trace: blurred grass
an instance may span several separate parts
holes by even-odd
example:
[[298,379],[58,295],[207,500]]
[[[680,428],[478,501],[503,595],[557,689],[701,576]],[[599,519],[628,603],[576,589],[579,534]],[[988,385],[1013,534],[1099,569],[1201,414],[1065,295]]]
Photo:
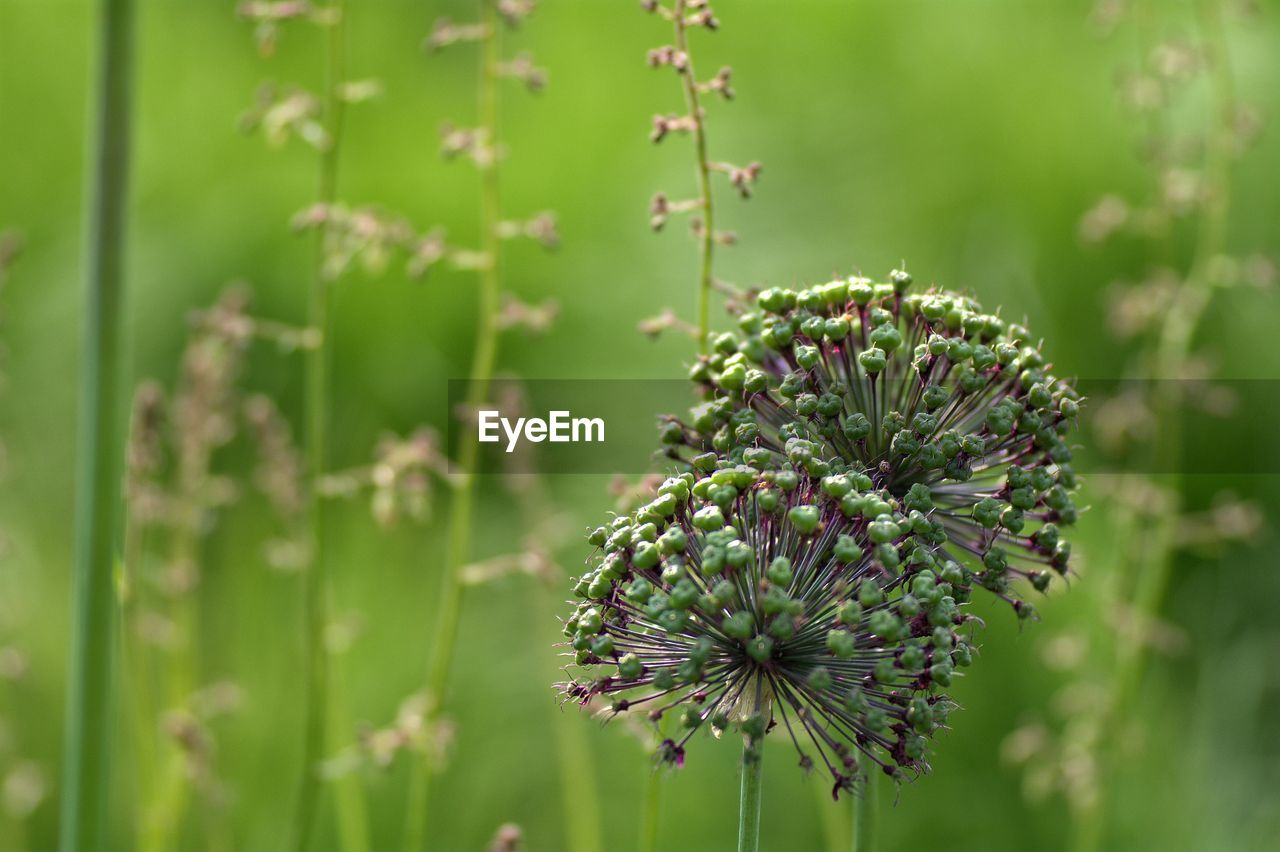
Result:
[[[744,205],[725,195],[720,217],[743,241],[723,254],[722,277],[745,285],[806,283],[855,268],[879,274],[904,261],[919,280],[967,288],[1031,322],[1065,373],[1112,376],[1125,350],[1104,333],[1105,287],[1144,268],[1140,247],[1123,241],[1094,250],[1077,242],[1077,218],[1103,193],[1141,187],[1130,117],[1115,105],[1112,81],[1138,50],[1127,35],[1100,40],[1087,23],[1087,3],[794,0],[786,4],[721,0],[722,33],[695,35],[700,67],[735,66],[736,101],[709,106],[714,157],[766,164],[755,201]],[[0,562],[0,643],[29,655],[28,675],[0,691],[0,772],[16,753],[57,771],[69,608],[69,518],[77,352],[80,199],[91,14],[85,1],[0,0],[0,225],[21,227],[29,246],[6,291],[7,384],[0,393],[0,427],[12,468],[0,488],[0,525],[12,543]],[[645,139],[651,113],[679,108],[675,85],[643,64],[644,50],[666,40],[666,29],[627,2],[546,0],[521,39],[551,71],[550,87],[535,99],[508,98],[505,206],[513,213],[557,210],[565,245],[556,256],[512,245],[510,285],[527,301],[556,297],[563,313],[550,336],[507,338],[501,365],[534,378],[678,376],[693,347],[675,336],[652,343],[633,331],[638,320],[668,305],[692,315],[694,246],[676,225],[658,238],[647,233],[645,206],[653,191],[692,192],[692,167],[682,139],[654,148]],[[254,285],[257,313],[298,323],[304,313],[308,245],[286,226],[312,187],[311,157],[299,149],[273,153],[235,128],[266,68],[281,83],[315,76],[316,35],[288,29],[275,59],[262,64],[230,4],[182,4],[140,2],[138,151],[130,258],[130,337],[135,376],[174,377],[186,311],[206,304],[232,278]],[[1279,824],[1275,652],[1280,643],[1274,534],[1257,549],[1180,559],[1167,611],[1190,639],[1184,655],[1154,663],[1119,782],[1113,849],[1263,849]],[[481,849],[501,821],[520,822],[534,850],[564,847],[551,725],[588,727],[610,840],[626,849],[638,833],[645,765],[636,741],[553,705],[549,613],[522,577],[475,589],[468,601],[449,713],[460,723],[452,762],[435,804],[443,849]],[[1091,513],[1076,535],[1085,577],[1043,605],[1044,623],[1019,631],[1003,612],[989,611],[982,660],[957,692],[964,709],[938,744],[933,773],[883,803],[884,848],[1059,849],[1068,828],[1062,800],[1027,801],[1020,772],[998,759],[1004,735],[1030,718],[1050,718],[1065,676],[1044,666],[1039,650],[1051,634],[1110,630],[1088,570],[1116,545],[1104,513]],[[209,570],[201,595],[203,671],[240,682],[249,697],[244,712],[219,722],[217,764],[230,789],[235,848],[276,849],[284,842],[299,737],[300,604],[296,579],[269,571],[260,554],[268,523],[257,497],[248,494],[204,547]],[[384,98],[353,110],[339,193],[353,204],[374,201],[473,242],[474,173],[438,160],[436,126],[446,118],[469,122],[474,65],[466,47],[424,57],[419,43],[437,15],[469,20],[471,3],[386,1],[353,4],[351,73],[383,79]],[[416,283],[394,271],[377,279],[349,275],[336,297],[334,460],[340,466],[364,461],[381,430],[444,423],[446,380],[466,374],[475,297],[473,277],[445,270]],[[338,613],[361,613],[363,629],[348,662],[354,719],[383,725],[421,680],[443,549],[439,524],[379,533],[360,503],[333,512]],[[732,849],[736,745],[698,741],[685,770],[666,781],[660,849]],[[1202,341],[1230,377],[1280,376],[1275,293],[1224,292],[1210,311]],[[1231,249],[1280,251],[1277,134],[1269,129],[1236,174]],[[766,756],[764,848],[816,848],[821,839],[814,798],[784,747]],[[1280,115],[1274,48],[1280,33],[1280,3],[1264,2],[1259,22],[1229,28],[1240,95],[1268,116]],[[394,848],[402,822],[404,762],[368,778],[376,848]],[[253,355],[247,385],[274,395],[298,423],[300,363],[264,347]],[[609,504],[602,477],[566,477],[550,482],[555,502],[578,528],[595,522]],[[483,493],[475,556],[493,555],[517,544],[519,519],[497,488]],[[1228,485],[1275,517],[1280,499],[1275,476],[1191,481],[1193,503]],[[50,847],[57,817],[47,800],[26,826],[30,849]],[[125,847],[130,803],[127,768],[120,762],[113,823]],[[586,554],[573,538],[560,555],[567,574]],[[245,448],[229,448],[226,466],[245,468]]]

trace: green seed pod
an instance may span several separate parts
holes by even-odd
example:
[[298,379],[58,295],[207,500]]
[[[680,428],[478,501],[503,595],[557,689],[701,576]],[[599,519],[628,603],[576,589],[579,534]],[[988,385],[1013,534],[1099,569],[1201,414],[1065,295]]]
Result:
[[887,358],[884,350],[877,348],[869,348],[858,355],[857,359],[860,366],[869,374],[877,374],[884,370],[887,364]]
[[787,612],[777,614],[770,623],[768,630],[770,636],[777,640],[784,641],[791,639],[795,634],[795,625],[794,620],[791,614]]
[[858,600],[861,605],[866,608],[874,607],[884,602],[885,598],[884,590],[874,580],[866,579],[858,586]]
[[863,610],[861,606],[857,601],[849,600],[840,606],[838,613],[838,620],[843,625],[852,627],[856,626],[861,622],[863,615]]
[[767,576],[770,582],[776,585],[785,587],[792,581],[793,575],[790,560],[784,556],[779,556],[772,561],[769,566],[767,572]]
[[[636,568],[643,570],[655,567],[658,563],[660,558],[660,549],[649,542],[645,541],[639,543],[635,548],[632,555],[632,565]],[[678,530],[672,530],[678,533]]]
[[694,526],[703,531],[713,531],[722,528],[725,523],[724,515],[719,507],[715,506],[707,506],[695,513],[693,520]]
[[725,617],[722,623],[722,628],[726,635],[742,641],[750,639],[755,633],[754,620],[749,612],[741,611]]
[[816,506],[807,505],[793,506],[788,513],[788,519],[793,527],[802,534],[808,535],[814,533],[818,528],[820,521],[820,513]]
[[761,512],[768,514],[773,512],[778,508],[780,498],[778,492],[772,489],[762,489],[756,493],[756,503]]
[[748,655],[758,663],[762,664],[768,662],[772,656],[774,642],[770,637],[761,635],[752,639],[747,643],[746,648]]
[[846,534],[838,537],[833,548],[833,552],[836,559],[843,563],[848,564],[856,563],[861,560],[864,554],[864,550],[852,536]]
[[635,679],[640,677],[644,671],[643,665],[635,653],[628,653],[619,658],[618,663],[618,671],[620,676],[627,679]]
[[807,684],[810,689],[819,692],[824,692],[830,690],[833,685],[833,679],[829,670],[824,666],[819,666],[811,671],[807,679]]
[[856,654],[856,640],[853,634],[840,630],[830,630],[827,635],[826,647],[830,653],[839,659],[852,659]]

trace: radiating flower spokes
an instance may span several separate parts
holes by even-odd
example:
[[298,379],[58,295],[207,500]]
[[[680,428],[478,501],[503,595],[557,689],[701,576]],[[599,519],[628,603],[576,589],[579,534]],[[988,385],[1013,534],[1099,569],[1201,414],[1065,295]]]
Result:
[[707,398],[684,419],[666,418],[661,431],[668,452],[686,471],[665,481],[652,501],[591,534],[600,551],[574,589],[581,601],[564,627],[575,660],[564,695],[585,704],[608,696],[616,713],[645,709],[653,722],[678,712],[682,731],[660,744],[658,757],[679,765],[696,730],[739,728],[752,745],[774,728],[784,728],[806,770],[821,761],[833,779],[835,795],[859,783],[858,752],[898,780],[927,770],[926,743],[955,705],[942,691],[973,657],[964,605],[978,587],[1008,602],[1022,620],[1035,614],[1013,582],[1021,579],[1043,592],[1053,574],[1066,574],[1069,549],[1058,528],[1076,520],[1067,436],[1079,403],[1071,384],[1055,378],[1025,329],[985,313],[968,297],[936,290],[908,296],[910,276],[896,272],[883,284],[856,277],[801,291],[768,290],[738,316],[741,333],[720,335],[691,371]]

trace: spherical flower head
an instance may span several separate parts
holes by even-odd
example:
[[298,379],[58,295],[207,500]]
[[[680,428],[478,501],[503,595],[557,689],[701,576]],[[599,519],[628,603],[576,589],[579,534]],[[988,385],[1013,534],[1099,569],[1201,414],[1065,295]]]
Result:
[[605,697],[614,713],[643,710],[656,724],[668,716],[679,729],[659,749],[660,759],[682,764],[689,739],[700,729],[742,731],[751,746],[778,729],[793,742],[805,769],[823,765],[837,794],[856,785],[859,750],[899,779],[926,770],[925,741],[944,722],[953,705],[941,691],[971,659],[962,607],[970,593],[965,574],[946,553],[947,529],[921,505],[909,507],[861,471],[834,459],[821,477],[771,452],[737,462],[710,453],[694,460],[694,470],[665,481],[649,504],[592,532],[590,539],[599,549],[574,589],[580,600],[564,628],[574,661],[564,695],[583,704]]
[[739,331],[717,336],[712,354],[696,363],[691,377],[704,387],[706,400],[685,421],[669,418],[661,433],[670,455],[689,463],[709,451],[735,463],[787,460],[818,478],[839,465],[860,473],[908,508],[927,512],[947,533],[941,549],[975,582],[1008,602],[1022,619],[1035,616],[1014,580],[1044,592],[1054,574],[1066,575],[1070,546],[1059,533],[1078,516],[1071,497],[1077,484],[1067,440],[1081,400],[1070,382],[1056,378],[1028,329],[987,313],[969,296],[936,289],[910,294],[911,276],[895,270],[884,283],[854,276],[804,290],[766,289],[738,317]]

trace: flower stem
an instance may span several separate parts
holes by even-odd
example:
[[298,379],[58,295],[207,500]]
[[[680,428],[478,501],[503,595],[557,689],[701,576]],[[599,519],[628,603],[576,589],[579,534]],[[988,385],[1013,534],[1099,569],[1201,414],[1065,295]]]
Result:
[[762,796],[762,749],[760,743],[748,740],[744,745],[742,761],[739,826],[738,852],[758,852],[759,842]]
[[692,122],[697,168],[699,203],[702,213],[702,225],[699,237],[700,259],[698,277],[698,341],[700,354],[708,353],[710,299],[713,280],[714,224],[710,173],[704,117],[699,102],[697,80],[690,51],[687,44],[687,0],[676,0],[673,18],[676,47],[686,58],[686,66],[680,74],[688,113]]
[[65,731],[59,843],[63,851],[106,849],[114,637],[113,573],[120,498],[121,422],[119,393],[122,368],[120,328],[124,290],[123,270],[130,144],[133,0],[104,0],[100,5],[100,50],[96,97],[96,133],[91,154],[87,242],[86,321],[80,393],[79,444],[75,515],[74,609],[68,705]]
[[[305,713],[302,767],[295,831],[296,849],[312,847],[321,787],[321,766],[328,724],[329,656],[325,643],[329,594],[324,542],[324,506],[319,486],[327,466],[327,432],[331,323],[331,281],[325,267],[327,229],[321,228],[316,238],[308,310],[308,324],[319,336],[319,344],[307,351],[305,363],[305,459],[307,474],[307,534],[310,563],[303,577],[305,633]],[[336,14],[327,32],[324,68],[323,115],[329,141],[320,155],[317,200],[319,204],[330,205],[335,197],[345,104],[339,96],[345,56],[345,0],[334,0],[330,8]]]
[[864,785],[860,795],[853,795],[853,852],[872,852],[875,848],[875,837],[877,824],[878,790],[878,772],[880,767],[866,754],[859,752],[859,762],[864,778]]
[[556,710],[558,718],[554,720],[561,797],[564,819],[566,852],[600,852],[604,835],[599,824],[600,813],[595,790],[591,751],[583,729],[576,719],[560,713]]
[[644,797],[644,810],[642,820],[639,852],[654,852],[657,848],[657,838],[661,808],[662,780],[661,773],[657,767],[650,767],[646,779]]
[[823,848],[828,852],[847,852],[852,832],[852,811],[846,811],[833,805],[830,787],[815,777],[810,784],[817,812],[817,818],[822,830]]
[[[480,272],[480,300],[466,409],[475,410],[488,396],[497,353],[499,298],[501,276],[499,235],[500,211],[500,190],[497,164],[498,132],[498,90],[500,57],[499,24],[495,2],[480,0],[480,13],[483,30],[481,70],[478,88],[478,125],[493,153],[480,164],[480,211],[481,249],[487,260]],[[462,442],[457,465],[458,474],[448,538],[436,628],[426,682],[426,723],[429,728],[442,705],[451,670],[463,600],[462,568],[469,558],[475,495],[475,471],[478,449],[476,442]],[[432,755],[426,747],[411,768],[405,849],[420,850],[426,840],[431,788]]]
[[[161,744],[155,784],[141,811],[143,830],[139,848],[146,852],[160,852],[173,848],[191,792],[188,771],[188,756],[173,738],[167,736]],[[176,646],[165,655],[165,706],[169,708],[187,708],[195,688],[196,626],[195,587],[182,590],[172,600],[169,613],[177,640]],[[198,538],[192,521],[189,517],[174,530],[170,548],[170,562],[198,577]],[[153,738],[159,727],[159,718],[146,720],[151,727],[147,734]],[[194,487],[182,487],[181,492],[188,497],[198,492]]]

